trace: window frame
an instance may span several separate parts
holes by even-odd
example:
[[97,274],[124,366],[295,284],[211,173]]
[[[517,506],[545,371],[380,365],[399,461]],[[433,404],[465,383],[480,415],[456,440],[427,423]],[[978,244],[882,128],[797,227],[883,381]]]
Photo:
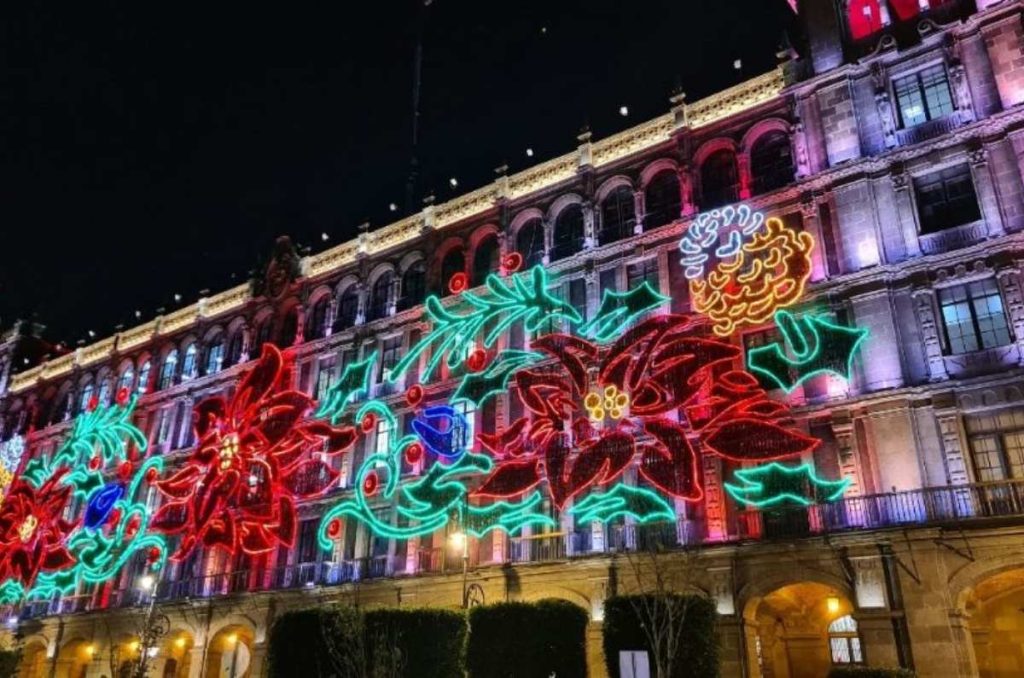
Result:
[[[938,306],[938,314],[941,320],[944,340],[944,355],[963,355],[976,352],[990,350],[1008,345],[1014,341],[1012,328],[1007,317],[1006,306],[1001,289],[993,276],[941,288],[936,291],[936,302]],[[983,343],[984,335],[980,325],[978,313],[975,302],[981,299],[989,299],[994,297],[999,300],[1003,327],[1006,333],[1006,343],[1000,343],[988,346]],[[949,322],[946,317],[945,308],[965,303],[970,316],[970,327],[973,332],[974,348],[955,351],[950,332]],[[975,297],[972,293],[972,285],[990,283],[993,287],[992,293],[981,297]],[[952,299],[950,304],[944,304],[943,296],[959,289],[964,290],[966,295],[964,300]],[[998,333],[998,329],[993,328],[993,333]]]
[[[897,129],[908,130],[951,115],[956,112],[956,104],[949,76],[949,71],[946,64],[940,61],[922,66],[913,71],[891,76],[889,83],[893,103],[896,110],[896,121]],[[933,114],[930,108],[938,102],[928,102],[928,90],[923,78],[923,74],[941,69],[950,111]],[[916,86],[913,92],[919,97],[924,119],[919,122],[908,123],[904,116],[904,108],[900,99],[898,84],[912,80]]]

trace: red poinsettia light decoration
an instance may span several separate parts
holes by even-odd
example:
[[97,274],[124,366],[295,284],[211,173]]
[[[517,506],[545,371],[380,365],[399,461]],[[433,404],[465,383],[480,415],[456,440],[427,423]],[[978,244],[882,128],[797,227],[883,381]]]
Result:
[[230,401],[214,397],[198,403],[194,411],[194,424],[198,442],[195,450],[181,470],[154,484],[169,500],[154,517],[153,527],[166,534],[182,534],[181,544],[172,558],[180,561],[198,545],[235,552],[239,548],[250,554],[267,553],[279,545],[293,545],[296,520],[295,500],[323,493],[339,476],[324,458],[350,450],[358,435],[353,427],[334,427],[322,421],[304,419],[315,403],[309,396],[290,388],[291,370],[288,361],[276,347],[265,343],[259,363],[243,377]]
[[[793,428],[784,404],[770,400],[751,375],[727,369],[741,354],[734,345],[693,335],[693,322],[689,316],[659,315],[637,324],[605,350],[581,338],[555,333],[532,341],[530,347],[555,358],[555,366],[521,370],[516,376],[518,397],[534,417],[522,417],[497,434],[479,434],[478,439],[497,459],[494,469],[474,494],[478,496],[505,497],[517,496],[546,480],[553,503],[558,507],[591,486],[608,484],[620,477],[637,454],[641,454],[640,476],[670,496],[693,502],[703,497],[697,456],[689,437],[699,433],[707,450],[728,459],[758,461],[796,455],[813,448],[818,442]],[[678,411],[676,418],[664,416]]]
[[74,563],[74,558],[66,547],[67,538],[76,526],[76,522],[63,520],[62,515],[72,495],[73,488],[63,482],[68,469],[61,467],[37,488],[21,479],[15,481],[0,507],[0,581],[15,579],[27,589],[31,587],[40,573],[61,570]]

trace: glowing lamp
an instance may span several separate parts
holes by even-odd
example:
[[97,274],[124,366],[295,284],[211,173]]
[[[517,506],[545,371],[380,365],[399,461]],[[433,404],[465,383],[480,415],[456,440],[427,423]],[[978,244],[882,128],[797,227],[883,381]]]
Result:
[[147,649],[147,657],[152,658],[156,657],[159,651],[159,648],[154,646]]
[[174,640],[174,644],[176,648],[181,649],[185,647],[186,643],[186,639],[184,636],[180,636]]
[[140,644],[138,640],[133,640],[128,644],[128,648],[131,653],[135,653],[139,650]]
[[237,634],[233,633],[226,636],[225,640],[227,647],[233,647],[237,642],[238,638]]
[[96,647],[93,643],[84,648],[86,654],[91,657],[95,655],[96,651]]
[[144,591],[148,591],[151,590],[155,582],[153,576],[148,574],[141,577],[139,581],[139,588]]
[[828,613],[833,615],[838,613],[840,608],[840,601],[838,597],[833,595],[834,596],[828,596],[826,600],[826,604]]
[[458,549],[462,549],[466,543],[466,536],[464,532],[458,531],[451,534],[449,538],[452,546]]

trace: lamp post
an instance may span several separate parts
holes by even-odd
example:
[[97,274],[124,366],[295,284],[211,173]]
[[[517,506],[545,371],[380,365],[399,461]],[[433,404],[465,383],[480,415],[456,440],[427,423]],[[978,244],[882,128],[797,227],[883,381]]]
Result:
[[140,633],[140,641],[138,663],[134,674],[135,678],[145,678],[148,670],[148,662],[151,657],[151,650],[157,647],[156,643],[158,639],[169,631],[169,619],[164,615],[157,615],[155,606],[156,600],[156,590],[159,580],[151,574],[145,574],[139,579],[138,587],[144,594],[148,593],[150,597],[143,626]]

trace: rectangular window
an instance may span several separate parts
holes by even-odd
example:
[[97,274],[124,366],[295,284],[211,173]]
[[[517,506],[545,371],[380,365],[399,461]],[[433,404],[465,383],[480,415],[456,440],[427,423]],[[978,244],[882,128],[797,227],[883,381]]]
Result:
[[634,290],[645,282],[649,283],[650,287],[657,293],[660,289],[658,263],[656,256],[627,266],[627,290]]
[[399,361],[401,353],[402,337],[399,335],[384,340],[382,345],[380,363],[380,368],[378,376],[378,383],[383,383],[390,378],[392,369]]
[[970,169],[966,163],[922,176],[914,179],[914,188],[922,234],[933,233],[979,220],[981,215]]
[[1011,339],[1001,297],[995,279],[990,278],[963,285],[941,289],[938,296],[950,354],[960,354],[1002,346],[1010,343]]
[[580,315],[583,322],[587,321],[587,304],[586,281],[580,277],[569,282],[569,303]]
[[[744,353],[746,357],[751,349],[762,347],[770,344],[777,343],[784,345],[781,334],[775,325],[769,328],[759,331],[750,332],[743,335]],[[760,372],[752,371],[759,384],[766,390],[771,390],[779,388],[779,385],[773,380]]]
[[981,482],[985,482],[1024,478],[1024,409],[1007,409],[994,414],[970,416],[965,419],[965,423],[976,479]]
[[317,380],[314,397],[319,401],[323,401],[326,397],[328,391],[334,379],[334,357],[328,359],[322,360],[318,366]]
[[469,401],[461,400],[454,404],[454,409],[461,414],[462,414],[465,420],[465,426],[455,432],[453,443],[455,449],[472,447],[475,440],[475,425],[476,409]]
[[301,521],[299,527],[298,554],[297,563],[310,563],[317,562],[318,549],[317,530],[319,521],[315,519]]
[[896,98],[899,123],[902,128],[909,128],[950,114],[955,111],[945,66],[940,64],[922,70],[916,73],[893,80],[893,90]]

